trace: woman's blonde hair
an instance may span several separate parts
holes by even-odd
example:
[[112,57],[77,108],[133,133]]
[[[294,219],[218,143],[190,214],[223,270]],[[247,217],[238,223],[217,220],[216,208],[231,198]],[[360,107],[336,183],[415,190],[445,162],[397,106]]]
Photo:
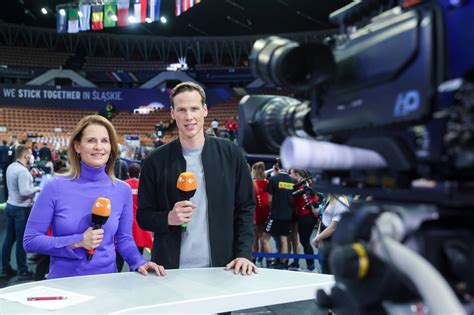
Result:
[[254,179],[259,180],[267,179],[266,178],[265,169],[265,163],[260,161],[253,164],[252,169],[252,171]]
[[105,173],[106,172],[110,178],[115,179],[114,172],[114,164],[117,157],[118,157],[119,151],[116,131],[112,124],[105,118],[99,115],[90,115],[82,118],[75,127],[70,139],[67,151],[68,158],[70,165],[69,171],[66,175],[74,179],[78,178],[80,175],[80,163],[81,159],[74,148],[75,144],[81,142],[84,130],[89,126],[94,124],[104,126],[107,130],[111,147],[110,157],[106,163]]

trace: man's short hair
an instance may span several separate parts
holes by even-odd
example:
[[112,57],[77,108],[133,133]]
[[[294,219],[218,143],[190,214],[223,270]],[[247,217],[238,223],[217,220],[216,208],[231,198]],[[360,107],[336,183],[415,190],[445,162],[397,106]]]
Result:
[[141,166],[137,163],[132,162],[128,167],[128,172],[131,178],[138,178],[140,174],[141,168]]
[[278,169],[283,169],[282,163],[280,159],[281,158],[276,158],[276,163],[275,163]]
[[17,159],[21,158],[24,154],[26,152],[27,152],[30,148],[24,145],[18,145],[15,150],[15,159]]
[[204,89],[199,85],[193,82],[189,81],[185,82],[183,82],[175,86],[172,90],[170,94],[170,103],[171,107],[174,107],[174,103],[173,100],[175,96],[179,94],[184,92],[188,92],[197,91],[200,95],[202,100],[201,102],[203,106],[206,104],[206,97]]

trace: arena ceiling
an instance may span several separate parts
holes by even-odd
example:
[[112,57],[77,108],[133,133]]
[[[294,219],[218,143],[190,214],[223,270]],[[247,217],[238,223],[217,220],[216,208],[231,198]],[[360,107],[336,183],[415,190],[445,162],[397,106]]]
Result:
[[[107,32],[133,34],[170,36],[228,36],[274,34],[321,30],[335,27],[327,21],[329,13],[352,1],[349,0],[203,0],[197,5],[180,16],[174,17],[175,0],[161,0],[161,15],[167,17],[168,21],[165,25],[159,22],[148,24],[131,25],[124,28],[107,29]],[[9,0],[2,2],[3,8],[0,14],[0,18],[6,22],[31,26],[55,28],[56,19],[53,13],[57,5],[79,1],[55,0]],[[41,13],[41,7],[46,7],[51,10],[49,14],[45,15]]]

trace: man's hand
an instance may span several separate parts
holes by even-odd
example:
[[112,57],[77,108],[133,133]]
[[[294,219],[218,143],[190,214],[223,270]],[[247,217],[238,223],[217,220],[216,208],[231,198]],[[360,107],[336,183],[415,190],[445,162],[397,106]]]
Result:
[[165,276],[166,274],[165,268],[164,267],[153,262],[150,261],[146,263],[137,268],[137,272],[141,273],[143,275],[147,276],[148,274],[148,270],[151,270],[156,272],[157,276]]
[[254,264],[249,260],[245,258],[239,257],[233,260],[226,265],[224,269],[229,270],[234,269],[234,274],[250,275],[253,273],[258,273],[258,269],[255,264]]
[[197,208],[195,207],[198,207],[191,202],[186,200],[184,201],[180,201],[176,203],[175,204],[173,208],[169,213],[168,216],[168,225],[180,225],[184,223],[187,223],[191,221],[193,209]]

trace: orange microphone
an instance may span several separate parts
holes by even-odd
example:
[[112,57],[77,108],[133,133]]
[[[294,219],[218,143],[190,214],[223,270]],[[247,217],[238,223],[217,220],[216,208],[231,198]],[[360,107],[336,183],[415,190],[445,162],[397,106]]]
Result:
[[[197,189],[197,181],[196,177],[193,173],[189,172],[184,172],[179,175],[177,182],[177,187],[179,194],[181,200],[190,200],[194,195]],[[184,223],[181,226],[185,232],[188,223]]]
[[[111,203],[110,199],[102,197],[98,197],[95,201],[92,210],[92,226],[94,230],[99,229],[106,223],[110,215],[111,211]],[[91,260],[96,250],[91,248],[87,253],[87,260]]]

